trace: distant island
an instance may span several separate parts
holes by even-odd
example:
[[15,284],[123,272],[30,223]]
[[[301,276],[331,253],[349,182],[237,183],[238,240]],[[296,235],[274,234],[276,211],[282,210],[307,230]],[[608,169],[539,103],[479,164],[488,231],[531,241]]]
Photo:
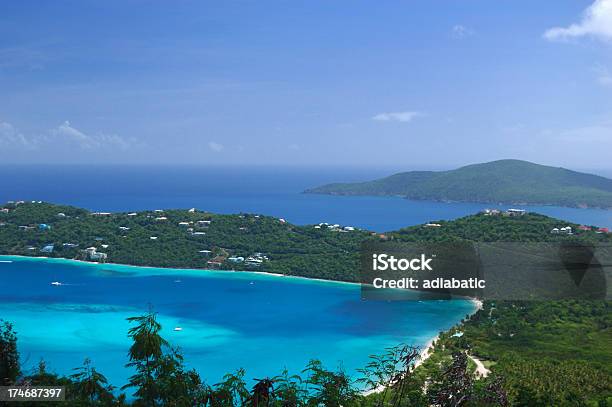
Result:
[[333,183],[306,190],[306,193],[345,195],[400,196],[410,199],[421,200],[518,204],[553,205],[571,207],[590,207],[612,209],[612,180],[604,177],[555,167],[541,165],[525,161],[508,159],[465,166],[454,170],[444,171],[414,171],[398,173],[387,177],[371,181],[354,183]]

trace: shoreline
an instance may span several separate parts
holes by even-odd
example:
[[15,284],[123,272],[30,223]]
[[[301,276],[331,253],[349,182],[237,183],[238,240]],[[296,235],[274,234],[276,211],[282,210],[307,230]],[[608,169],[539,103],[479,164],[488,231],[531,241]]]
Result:
[[106,265],[114,267],[124,267],[165,270],[174,270],[180,272],[187,272],[222,273],[251,274],[281,278],[299,279],[309,281],[335,284],[362,285],[358,282],[355,282],[308,277],[293,275],[285,275],[283,274],[249,270],[241,270],[201,269],[190,268],[146,266],[120,263],[103,263],[59,257],[37,256],[29,256],[13,254],[0,254],[0,259],[4,257],[13,257],[22,259],[39,260],[47,260],[61,262],[72,262],[85,265],[98,266],[102,266]]
[[[438,334],[429,340],[419,354],[419,359],[414,363],[412,367],[412,372],[416,369],[426,361],[431,355],[435,344],[440,338],[440,334]],[[386,388],[386,386],[382,385],[372,389],[361,392],[362,396],[367,396],[383,392]],[[482,300],[474,298],[469,298],[470,302],[474,305],[474,310],[469,314],[472,315],[482,309],[483,305]]]

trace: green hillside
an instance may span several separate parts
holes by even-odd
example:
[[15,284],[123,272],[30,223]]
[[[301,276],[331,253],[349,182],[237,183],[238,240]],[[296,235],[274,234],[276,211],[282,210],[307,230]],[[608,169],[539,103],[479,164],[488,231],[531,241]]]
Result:
[[471,165],[448,171],[415,171],[400,173],[381,179],[358,183],[334,183],[307,190],[308,193],[347,195],[386,195],[403,196],[410,199],[426,200],[498,203],[534,204],[557,205],[562,206],[612,208],[612,180],[599,176],[517,160],[500,160],[487,163]]

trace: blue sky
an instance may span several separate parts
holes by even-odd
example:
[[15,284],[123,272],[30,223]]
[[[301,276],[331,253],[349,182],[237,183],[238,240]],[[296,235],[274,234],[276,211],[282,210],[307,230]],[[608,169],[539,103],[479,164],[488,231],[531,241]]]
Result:
[[503,158],[516,158],[572,168],[612,168],[612,0],[496,1],[266,1],[222,2],[192,1],[160,2],[124,1],[33,1],[3,2],[0,12],[0,163],[120,163],[387,166],[399,169],[434,167],[442,168]]

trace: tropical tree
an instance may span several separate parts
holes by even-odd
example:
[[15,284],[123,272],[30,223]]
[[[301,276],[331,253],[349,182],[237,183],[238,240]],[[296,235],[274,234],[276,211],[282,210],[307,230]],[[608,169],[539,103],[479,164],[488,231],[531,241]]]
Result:
[[20,373],[19,354],[17,347],[17,337],[12,325],[8,322],[0,320],[0,385],[6,385],[14,383],[17,379]]
[[157,320],[157,314],[150,310],[142,316],[126,318],[131,323],[137,324],[128,330],[128,336],[134,341],[128,352],[130,362],[125,366],[136,369],[136,373],[129,378],[129,383],[121,388],[135,388],[136,403],[143,406],[152,407],[156,405],[160,395],[160,389],[155,375],[158,364],[164,353],[163,348],[168,346],[167,341],[161,337],[159,333],[161,330],[161,325]]
[[251,394],[248,400],[248,405],[255,407],[265,407],[269,406],[274,397],[274,380],[269,378],[265,378],[263,379],[255,379],[256,382],[252,389]]
[[320,361],[316,360],[311,360],[303,372],[309,374],[306,382],[310,396],[307,403],[310,406],[318,406],[322,405],[327,407],[356,406],[361,397],[359,391],[352,385],[350,377],[341,369],[336,372],[330,371],[325,369]]
[[112,391],[114,386],[110,386],[105,376],[99,372],[93,367],[90,359],[86,358],[82,366],[73,370],[77,371],[69,377],[74,383],[73,387],[74,395],[79,399],[88,401],[92,405],[110,405],[113,399]]
[[303,386],[303,379],[298,375],[289,375],[288,369],[284,369],[280,375],[274,377],[273,379],[275,386],[276,405],[284,407],[300,407],[305,405],[304,399],[305,400],[307,393]]
[[195,370],[186,370],[183,357],[179,350],[175,348],[170,348],[168,352],[161,357],[156,365],[154,376],[158,386],[160,395],[159,400],[160,404],[164,406],[188,406],[205,405],[207,397],[207,391],[198,374]]
[[473,388],[473,378],[468,369],[468,359],[465,352],[454,352],[450,363],[438,377],[433,379],[432,383],[428,388],[428,394],[433,405],[441,407],[458,407],[467,405],[472,398]]
[[214,389],[210,390],[208,400],[210,407],[230,407],[243,406],[249,398],[249,392],[244,380],[245,370],[241,368],[234,373],[227,374],[223,377],[223,381],[214,385]]

